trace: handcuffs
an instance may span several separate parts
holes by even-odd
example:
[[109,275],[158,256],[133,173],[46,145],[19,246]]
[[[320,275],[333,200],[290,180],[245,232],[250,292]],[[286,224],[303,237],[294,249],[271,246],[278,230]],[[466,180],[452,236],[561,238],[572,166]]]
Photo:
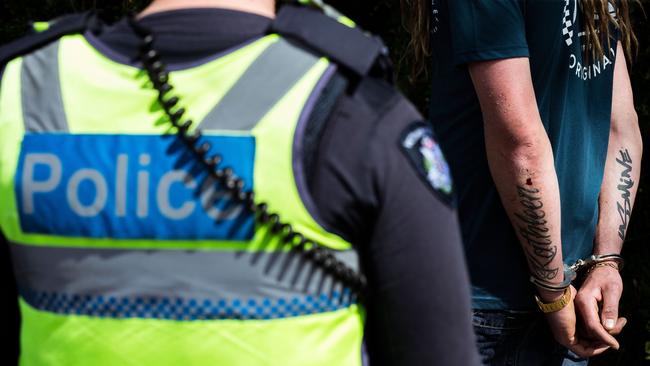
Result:
[[562,292],[566,290],[577,277],[577,274],[584,269],[590,269],[599,264],[599,263],[612,262],[616,262],[619,270],[623,268],[624,261],[621,255],[617,254],[606,254],[604,255],[592,255],[585,259],[578,259],[574,264],[570,265],[564,264],[564,281],[558,284],[551,284],[533,276],[529,277],[531,282],[538,287],[549,291],[558,292]]

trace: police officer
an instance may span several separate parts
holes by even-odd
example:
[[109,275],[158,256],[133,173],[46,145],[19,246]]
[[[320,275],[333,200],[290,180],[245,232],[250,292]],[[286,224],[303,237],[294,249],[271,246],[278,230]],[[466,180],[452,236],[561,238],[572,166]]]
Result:
[[373,364],[476,365],[477,361],[469,315],[468,283],[453,206],[453,190],[447,166],[431,131],[412,106],[383,79],[390,73],[383,45],[328,8],[285,7],[275,17],[273,0],[156,0],[137,18],[105,26],[89,15],[64,17],[53,23],[38,23],[41,32],[4,48],[0,114],[0,228],[11,252],[22,318],[20,363],[24,365],[361,365],[364,353]]

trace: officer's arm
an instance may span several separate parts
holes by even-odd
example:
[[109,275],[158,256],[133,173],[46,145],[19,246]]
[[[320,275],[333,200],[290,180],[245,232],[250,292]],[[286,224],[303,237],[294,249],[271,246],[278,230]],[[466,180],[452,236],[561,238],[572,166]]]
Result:
[[[413,107],[392,89],[379,82],[364,81],[354,96],[346,96],[341,99],[320,141],[311,188],[312,195],[324,224],[352,242],[358,247],[368,281],[366,347],[371,365],[447,365],[472,366],[480,364],[471,322],[469,282],[456,215],[451,206],[443,200],[449,196],[444,189],[449,180],[441,180],[441,192],[437,192],[429,181],[426,167],[433,167],[436,157],[421,153],[418,137],[427,126]],[[411,131],[415,128],[412,138],[407,138]],[[405,148],[404,140],[410,141]]]
[[[362,248],[371,289],[368,305],[368,342],[371,364],[384,365],[479,365],[479,359],[472,327],[469,283],[458,222],[455,211],[449,200],[448,182],[444,178],[448,174],[442,166],[442,156],[436,156],[433,140],[416,140],[426,129],[426,124],[413,123],[422,119],[404,98],[383,117],[376,129],[368,153],[372,159],[370,172],[377,193],[379,210],[369,240]],[[431,176],[444,177],[439,181],[432,180]]]
[[[599,199],[599,220],[596,230],[594,245],[594,253],[599,255],[620,253],[624,242],[638,186],[642,153],[642,140],[634,105],[631,85],[623,50],[619,41],[614,74],[611,122],[608,150],[603,181]],[[616,269],[608,266],[599,266],[590,271],[576,298],[576,305],[582,314],[588,329],[592,330],[604,327],[614,334],[620,332],[626,321],[618,318],[618,307],[623,288],[621,277]]]
[[[504,206],[523,248],[532,276],[547,284],[558,285],[564,281],[562,255],[560,194],[551,145],[541,120],[533,87],[528,58],[511,58],[469,64],[469,69],[480,103],[483,116],[488,161],[492,175]],[[558,311],[546,315],[557,341],[582,356],[588,357],[604,350],[588,347],[577,340],[575,311],[572,303]],[[543,301],[548,303],[558,300],[564,293],[547,291],[540,288],[539,293]],[[613,346],[617,346],[612,336],[606,339]]]

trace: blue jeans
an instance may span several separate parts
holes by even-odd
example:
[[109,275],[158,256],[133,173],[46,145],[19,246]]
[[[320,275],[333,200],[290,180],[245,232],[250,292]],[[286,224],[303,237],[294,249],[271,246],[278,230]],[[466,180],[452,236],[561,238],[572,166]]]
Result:
[[551,333],[542,314],[526,312],[496,311],[489,311],[475,310],[473,314],[473,322],[480,354],[483,362],[488,366],[587,366],[588,360],[580,358],[556,342]]

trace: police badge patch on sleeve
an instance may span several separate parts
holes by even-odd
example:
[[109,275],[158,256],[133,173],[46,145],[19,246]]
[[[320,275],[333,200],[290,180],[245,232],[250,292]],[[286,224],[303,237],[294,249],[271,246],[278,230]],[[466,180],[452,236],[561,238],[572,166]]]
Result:
[[432,128],[428,123],[422,122],[417,122],[410,125],[401,136],[400,143],[400,147],[425,183],[448,205],[455,205],[454,198],[453,185],[449,167],[446,161],[439,145],[435,140]]

